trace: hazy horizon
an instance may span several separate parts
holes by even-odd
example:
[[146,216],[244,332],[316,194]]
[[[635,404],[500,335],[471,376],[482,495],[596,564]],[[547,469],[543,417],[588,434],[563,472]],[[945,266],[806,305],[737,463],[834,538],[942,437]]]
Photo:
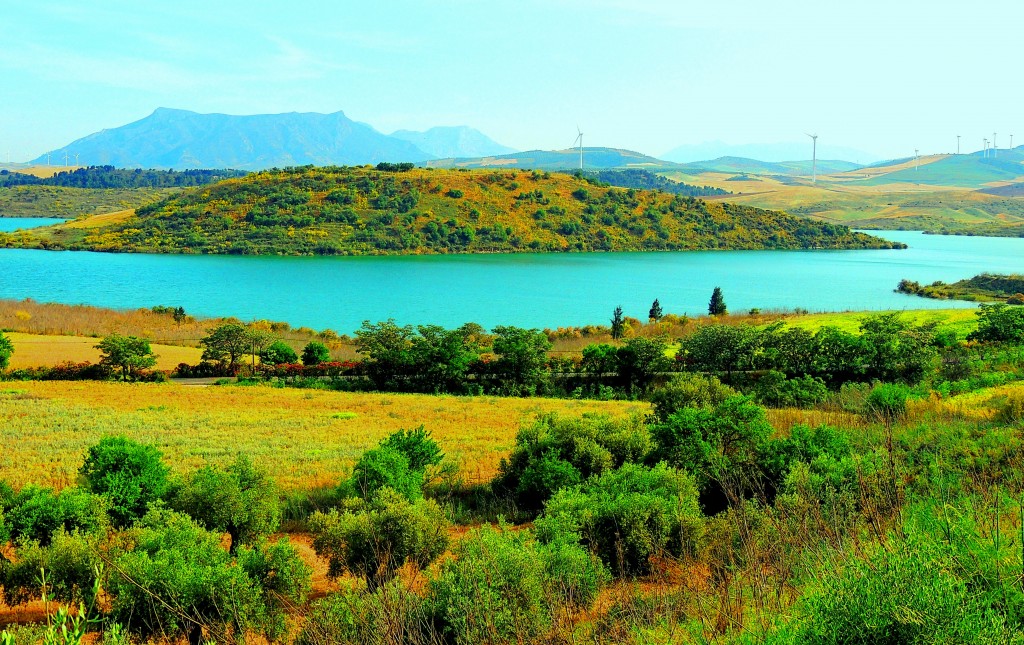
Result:
[[719,141],[729,145],[799,143],[808,131],[820,134],[819,145],[854,149],[880,159],[956,151],[956,134],[961,134],[963,152],[978,150],[995,130],[1000,148],[1009,147],[1024,90],[1007,79],[1017,48],[1008,27],[1024,16],[1024,6],[1000,0],[950,6],[915,1],[896,3],[874,0],[834,8],[811,2],[762,3],[744,0],[689,8],[680,3],[564,0],[494,5],[462,0],[422,3],[408,1],[285,12],[266,2],[181,3],[149,6],[117,1],[94,7],[68,2],[10,5],[0,26],[3,112],[0,129],[0,158],[23,162],[92,133],[139,120],[159,107],[232,114],[340,111],[385,133],[459,125],[476,128],[499,143],[521,150],[569,148],[580,125],[587,145],[625,148],[660,157],[675,148]]

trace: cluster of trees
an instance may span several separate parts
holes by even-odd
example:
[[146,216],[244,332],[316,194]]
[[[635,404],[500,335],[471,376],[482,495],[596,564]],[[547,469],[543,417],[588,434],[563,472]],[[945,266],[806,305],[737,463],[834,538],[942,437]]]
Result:
[[193,169],[180,171],[147,169],[121,169],[107,165],[103,166],[92,166],[59,172],[50,177],[41,177],[0,169],[0,187],[39,185],[95,189],[152,188],[184,187],[201,186],[231,178],[241,177],[247,174],[243,171],[219,169]]
[[672,180],[644,169],[626,169],[624,170],[597,170],[585,171],[582,176],[598,185],[648,190],[657,190],[662,192],[692,197],[715,196],[731,194],[731,192],[723,189],[710,186],[698,186]]

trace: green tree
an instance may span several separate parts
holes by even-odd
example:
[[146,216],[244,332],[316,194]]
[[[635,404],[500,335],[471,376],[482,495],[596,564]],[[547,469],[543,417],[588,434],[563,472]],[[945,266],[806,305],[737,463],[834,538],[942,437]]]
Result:
[[398,326],[393,319],[373,324],[365,320],[360,329],[355,332],[357,351],[365,357],[364,364],[370,378],[378,389],[402,389],[405,385],[404,380],[412,374],[415,361],[412,350],[415,333],[411,325]]
[[136,442],[121,436],[103,437],[96,445],[90,447],[79,473],[88,490],[105,498],[108,503],[108,513],[116,527],[125,527],[145,514],[150,504],[164,497],[168,489],[167,470],[161,459],[161,453],[153,446]]
[[14,352],[14,347],[10,340],[0,331],[0,371],[5,369],[9,366],[10,359]]
[[246,330],[247,347],[246,352],[252,356],[252,365],[255,370],[256,359],[274,342],[276,338],[272,332],[254,327],[248,327]]
[[611,321],[611,335],[613,340],[617,340],[621,338],[623,334],[625,326],[622,307],[619,305],[614,309]]
[[672,362],[666,357],[667,343],[663,338],[647,338],[638,337],[627,340],[625,344],[617,350],[616,357],[617,369],[621,383],[628,393],[643,393],[647,391],[656,374],[668,370]]
[[191,475],[177,492],[172,502],[174,508],[189,515],[208,529],[228,533],[230,541],[229,551],[234,554],[241,545],[249,545],[277,530],[280,519],[280,507],[277,489],[272,479],[255,467],[246,455],[239,455],[227,469],[205,466]]
[[152,351],[148,340],[131,336],[125,336],[115,333],[107,336],[95,347],[101,351],[100,364],[109,366],[120,370],[122,380],[131,380],[142,370],[152,367],[156,364],[156,356]]
[[446,392],[453,393],[464,393],[467,388],[467,376],[470,365],[478,360],[481,352],[479,326],[471,323],[451,331],[436,325],[418,326],[418,336],[413,336],[409,350],[412,363],[411,374],[417,390],[434,393]]
[[298,356],[294,350],[288,344],[281,340],[277,340],[268,346],[260,355],[261,363],[274,365],[287,364],[292,364],[298,362]]
[[541,331],[534,329],[527,329],[511,326],[497,326],[492,331],[496,335],[492,348],[498,358],[495,369],[502,381],[499,391],[503,393],[518,396],[531,396],[541,389],[546,381],[546,371],[547,353],[552,346],[546,335]]
[[330,360],[330,350],[326,345],[318,341],[309,341],[304,347],[302,353],[302,363],[306,366],[312,366],[321,364]]
[[649,320],[654,322],[658,322],[663,316],[663,312],[662,308],[658,299],[655,298],[649,311]]
[[173,309],[172,315],[174,322],[179,326],[184,322],[187,317],[184,307],[179,306]]
[[718,316],[727,315],[727,308],[721,288],[716,286],[713,291],[709,304],[708,313],[712,316]]
[[[1018,306],[1011,306],[1001,303],[994,304],[982,304],[976,314],[979,318],[977,329],[968,334],[968,340],[975,340],[985,342],[1006,342],[1019,344],[1024,343],[1024,307]],[[2,349],[0,349],[0,366],[2,366]]]
[[217,327],[199,341],[204,350],[201,359],[219,362],[232,371],[236,368],[239,358],[245,354],[250,348],[250,341],[247,328],[239,323],[228,323]]

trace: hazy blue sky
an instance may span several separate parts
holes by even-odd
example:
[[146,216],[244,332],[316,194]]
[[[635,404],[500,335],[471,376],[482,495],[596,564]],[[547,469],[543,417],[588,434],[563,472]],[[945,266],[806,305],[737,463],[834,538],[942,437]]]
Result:
[[682,144],[718,139],[732,144],[799,140],[805,132],[818,131],[822,141],[866,150],[883,158],[954,150],[957,134],[964,135],[964,150],[981,148],[981,139],[997,130],[1001,147],[1018,126],[1024,144],[1024,88],[1020,81],[1024,3],[1019,0],[857,0],[848,2],[765,0],[596,0],[284,2],[245,1],[101,2],[4,2],[0,24],[0,159],[25,160],[98,130],[140,119],[159,106],[239,114],[340,110],[383,131],[469,124],[507,145],[522,149],[568,147],[580,123],[588,145],[623,147],[657,155]]

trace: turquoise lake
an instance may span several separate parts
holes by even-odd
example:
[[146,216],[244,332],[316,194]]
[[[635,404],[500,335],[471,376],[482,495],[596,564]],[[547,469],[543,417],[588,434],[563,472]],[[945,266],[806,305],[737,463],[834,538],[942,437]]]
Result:
[[[395,319],[400,323],[456,326],[471,320],[487,327],[502,324],[536,327],[607,324],[613,309],[621,303],[627,315],[645,319],[652,300],[658,297],[666,313],[702,314],[715,285],[722,287],[730,311],[802,308],[817,311],[972,307],[971,303],[928,300],[892,292],[900,279],[953,281],[983,272],[1024,273],[1024,239],[941,236],[909,232],[876,233],[909,244],[908,250],[864,251],[739,251],[354,257],[263,257],[118,254],[0,249],[0,297],[131,309],[156,305],[182,306],[191,314],[286,321],[293,325],[351,333],[365,320]],[[0,227],[13,228],[13,218],[0,219]]]

